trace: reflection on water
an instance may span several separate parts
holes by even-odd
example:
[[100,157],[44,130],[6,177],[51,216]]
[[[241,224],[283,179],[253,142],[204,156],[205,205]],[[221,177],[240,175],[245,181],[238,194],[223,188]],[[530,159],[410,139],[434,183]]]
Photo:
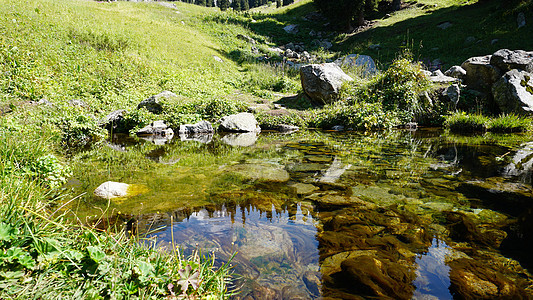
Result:
[[[397,131],[366,134],[355,133],[331,134],[313,131],[302,131],[290,135],[262,134],[251,137],[219,135],[180,140],[176,138],[164,145],[128,139],[120,140],[77,154],[73,157],[78,185],[72,185],[74,195],[89,191],[72,204],[79,218],[97,214],[107,208],[110,220],[121,221],[144,232],[160,227],[151,235],[163,249],[171,247],[172,238],[187,253],[199,248],[225,261],[235,253],[235,272],[242,276],[233,283],[240,291],[235,299],[358,299],[362,298],[423,299],[493,299],[497,298],[516,299],[533,298],[533,277],[527,269],[533,267],[530,253],[533,211],[531,180],[533,152],[529,136],[510,135],[462,137],[445,135],[438,131]],[[100,202],[90,196],[95,187],[108,180],[144,185],[149,192],[120,201]]]
[[446,263],[446,256],[450,254],[450,248],[445,242],[434,238],[427,252],[417,255],[415,262],[417,266],[416,273],[417,277],[413,283],[416,288],[413,299],[428,299],[428,295],[436,297],[436,299],[452,299],[449,289],[451,283],[449,278],[450,268]]
[[[304,274],[318,271],[318,243],[315,238],[316,232],[316,222],[310,214],[303,214],[299,204],[295,214],[290,215],[288,211],[278,213],[273,209],[268,212],[263,212],[252,206],[245,207],[237,206],[231,210],[225,207],[210,213],[205,209],[190,214],[187,218],[168,227],[161,231],[151,235],[157,237],[158,247],[171,247],[172,235],[186,254],[191,254],[196,248],[215,253],[218,258],[227,259],[236,252],[233,262],[238,273],[266,287],[273,286],[271,288],[288,287],[306,295],[306,284],[302,279]],[[243,282],[244,286],[240,288],[241,293],[247,289],[251,289],[250,283]]]

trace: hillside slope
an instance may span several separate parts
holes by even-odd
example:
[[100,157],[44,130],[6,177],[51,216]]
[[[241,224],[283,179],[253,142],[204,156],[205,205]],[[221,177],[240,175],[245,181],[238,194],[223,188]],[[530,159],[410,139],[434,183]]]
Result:
[[140,3],[120,2],[106,3],[90,1],[44,0],[29,1],[8,0],[0,2],[0,59],[0,70],[4,76],[0,77],[0,93],[5,101],[34,100],[45,98],[54,103],[76,98],[81,99],[103,111],[129,106],[151,95],[167,90],[188,98],[206,98],[231,93],[241,78],[237,65],[225,58],[223,63],[215,60],[214,56],[224,57],[220,46],[213,38],[190,25],[186,14],[192,14],[201,8],[183,4],[180,7],[191,9],[180,11],[152,3]]

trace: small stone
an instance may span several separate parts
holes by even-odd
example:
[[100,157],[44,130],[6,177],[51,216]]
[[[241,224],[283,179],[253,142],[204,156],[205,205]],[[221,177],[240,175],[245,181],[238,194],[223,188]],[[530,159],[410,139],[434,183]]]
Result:
[[466,38],[464,43],[467,44],[472,44],[476,42],[478,40],[475,37],[471,36],[470,36]]
[[292,25],[288,25],[283,28],[285,32],[286,32],[290,34],[297,34],[299,31],[298,25],[290,24]]
[[517,17],[517,22],[518,28],[521,28],[526,26],[526,20],[525,16],[523,12],[520,12]]
[[375,51],[380,50],[381,50],[381,45],[379,44],[373,44],[367,47],[369,48],[367,49]]
[[445,22],[440,23],[436,26],[439,28],[444,30],[454,25],[450,22],[447,21]]
[[73,106],[77,106],[85,108],[87,108],[90,106],[87,103],[79,99],[72,99],[68,101],[69,105]]
[[222,63],[225,61],[221,58],[215,55],[213,57],[215,61]]

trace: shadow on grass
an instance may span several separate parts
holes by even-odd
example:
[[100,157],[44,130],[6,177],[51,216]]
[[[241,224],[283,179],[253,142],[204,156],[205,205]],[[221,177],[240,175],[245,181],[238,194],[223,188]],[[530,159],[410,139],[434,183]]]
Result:
[[[501,48],[518,49],[533,49],[533,39],[526,39],[525,36],[533,36],[533,24],[529,24],[518,30],[512,4],[496,1],[486,1],[464,6],[456,6],[430,11],[425,15],[405,20],[386,27],[376,27],[364,32],[359,33],[338,41],[343,44],[338,49],[344,53],[356,53],[369,55],[382,62],[391,62],[404,48],[409,48],[414,55],[416,59],[426,63],[435,59],[439,59],[445,68],[458,64],[473,56],[491,54]],[[369,44],[380,44],[382,50],[376,51],[368,49]],[[437,26],[445,22],[450,22],[452,26],[442,29]],[[526,20],[531,19],[531,14],[526,14]]]
[[284,97],[274,102],[275,104],[279,104],[285,107],[285,108],[299,110],[307,110],[321,107],[322,105],[318,103],[313,102],[305,93],[301,92],[299,94],[291,96]]

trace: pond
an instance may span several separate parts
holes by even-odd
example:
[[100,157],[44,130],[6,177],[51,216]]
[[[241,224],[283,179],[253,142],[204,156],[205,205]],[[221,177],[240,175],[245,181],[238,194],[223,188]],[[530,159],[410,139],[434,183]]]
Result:
[[[456,136],[432,129],[414,131],[401,130],[369,133],[304,131],[287,134],[276,133],[215,135],[190,137],[182,136],[169,141],[148,140],[119,136],[72,155],[71,160],[75,174],[68,187],[76,199],[68,203],[69,211],[84,222],[99,222],[99,226],[122,225],[135,234],[145,235],[153,246],[169,250],[176,246],[187,255],[199,250],[222,262],[233,256],[235,299],[353,299],[376,298],[413,299],[533,298],[533,277],[528,270],[533,264],[530,250],[533,242],[532,213],[533,135],[500,135]],[[92,193],[97,186],[109,180],[142,186],[142,193],[136,196],[107,200],[96,199]]]

